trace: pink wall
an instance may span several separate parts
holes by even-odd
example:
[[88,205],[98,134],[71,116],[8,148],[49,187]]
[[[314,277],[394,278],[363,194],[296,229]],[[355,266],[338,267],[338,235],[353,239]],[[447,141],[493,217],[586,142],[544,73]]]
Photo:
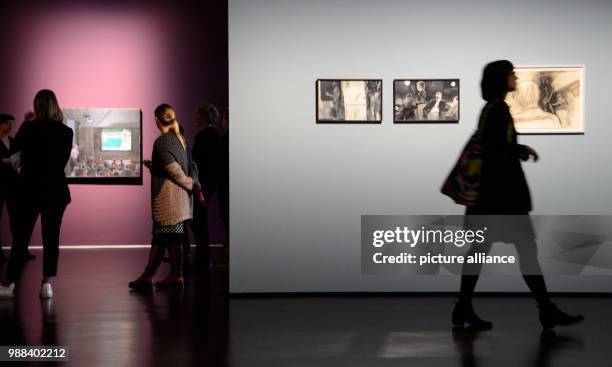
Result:
[[[143,157],[150,157],[152,144],[158,133],[153,122],[153,110],[159,103],[168,102],[176,107],[179,120],[186,126],[186,136],[192,140],[195,130],[192,121],[194,106],[201,101],[211,101],[221,109],[227,104],[227,5],[222,2],[209,9],[191,2],[178,6],[144,1],[128,5],[103,3],[95,4],[72,1],[60,1],[52,7],[35,3],[12,5],[1,14],[11,14],[8,25],[0,36],[4,59],[0,73],[2,84],[0,111],[13,114],[19,120],[31,107],[34,94],[41,88],[54,89],[62,107],[135,107],[143,110]],[[62,232],[62,244],[145,244],[150,242],[150,177],[145,173],[144,186],[70,185],[73,201],[66,211]],[[224,240],[216,211],[213,211],[213,243]],[[9,240],[5,215],[2,216],[2,244]],[[41,244],[40,231],[37,227],[31,243]]]

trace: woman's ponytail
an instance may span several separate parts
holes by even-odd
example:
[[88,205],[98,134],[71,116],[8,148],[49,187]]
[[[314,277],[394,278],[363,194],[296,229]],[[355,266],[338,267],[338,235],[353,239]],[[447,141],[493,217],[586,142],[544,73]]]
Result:
[[155,116],[162,126],[168,127],[171,132],[175,134],[184,149],[186,150],[186,144],[185,140],[180,131],[179,123],[173,115],[169,115],[168,112],[170,110],[174,112],[174,108],[168,104],[160,104],[155,110]]
[[170,126],[170,131],[174,133],[176,135],[184,150],[186,150],[186,145],[185,140],[182,134],[181,135],[179,124],[177,120],[173,118],[173,122]]

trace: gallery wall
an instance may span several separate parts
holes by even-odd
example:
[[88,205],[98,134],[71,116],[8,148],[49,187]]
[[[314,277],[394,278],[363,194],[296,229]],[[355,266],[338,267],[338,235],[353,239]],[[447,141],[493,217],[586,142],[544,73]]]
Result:
[[[535,214],[612,214],[612,173],[608,161],[612,154],[612,126],[609,115],[612,49],[606,46],[612,38],[612,2],[591,0],[578,2],[566,0],[470,1],[433,0],[428,2],[396,0],[376,1],[352,0],[304,1],[296,0],[229,0],[229,64],[233,130],[231,145],[231,292],[454,291],[459,286],[457,277],[362,276],[360,265],[360,216],[364,214],[461,214],[463,209],[439,193],[439,186],[474,128],[483,103],[478,86],[483,65],[497,59],[509,59],[517,65],[586,65],[585,135],[563,135],[521,136],[519,141],[537,148],[541,161],[523,164],[532,192]],[[383,123],[379,125],[315,125],[315,81],[319,78],[383,78]],[[458,78],[461,82],[461,115],[459,124],[393,124],[392,83],[394,78]],[[612,281],[608,276],[550,277],[550,288],[557,291],[612,291]],[[499,291],[527,291],[520,277],[484,278],[479,289]]]
[[[192,142],[196,129],[192,121],[195,107],[199,102],[210,101],[222,109],[227,105],[227,3],[223,1],[210,2],[184,1],[173,2],[157,1],[89,1],[61,0],[57,1],[20,1],[1,5],[2,18],[0,76],[0,111],[13,114],[20,121],[26,111],[31,110],[34,95],[39,89],[48,88],[54,90],[62,107],[99,107],[140,108],[143,112],[143,158],[150,158],[153,141],[158,135],[153,118],[153,110],[159,103],[166,102],[176,106],[179,121],[185,126],[187,136]],[[71,185],[72,201],[65,214],[62,230],[61,244],[147,244],[150,240],[151,223],[150,204],[150,176],[145,173],[143,186]],[[213,214],[213,242],[224,241],[219,219]],[[2,244],[10,243],[5,215],[2,224]],[[40,232],[37,228],[32,243],[41,244]]]

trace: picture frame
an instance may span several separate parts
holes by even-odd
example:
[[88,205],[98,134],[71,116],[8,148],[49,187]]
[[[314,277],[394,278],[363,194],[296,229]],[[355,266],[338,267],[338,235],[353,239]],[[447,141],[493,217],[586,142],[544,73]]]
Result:
[[142,185],[143,181],[142,158],[142,111],[137,108],[64,108],[63,112],[65,125],[69,126],[74,132],[73,145],[69,160],[65,169],[66,176],[69,184],[136,185]]
[[515,91],[508,93],[505,101],[509,106],[517,133],[522,134],[585,134],[585,111],[584,107],[585,87],[585,65],[555,66],[527,66],[521,65],[513,68],[517,78]]
[[393,84],[393,105],[394,123],[402,124],[407,123],[423,123],[427,124],[436,123],[458,123],[460,119],[460,79],[394,79]]
[[383,117],[383,79],[317,79],[315,83],[315,112],[317,124],[378,124],[382,123]]

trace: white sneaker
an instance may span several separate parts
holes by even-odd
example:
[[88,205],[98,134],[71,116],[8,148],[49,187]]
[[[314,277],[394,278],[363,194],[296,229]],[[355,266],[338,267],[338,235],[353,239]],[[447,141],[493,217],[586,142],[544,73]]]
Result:
[[10,285],[5,287],[0,284],[0,299],[11,299],[15,297],[14,292],[15,285],[16,284],[12,283]]
[[52,298],[53,296],[53,290],[50,282],[43,282],[41,285],[40,293],[40,297],[41,299],[45,299]]

